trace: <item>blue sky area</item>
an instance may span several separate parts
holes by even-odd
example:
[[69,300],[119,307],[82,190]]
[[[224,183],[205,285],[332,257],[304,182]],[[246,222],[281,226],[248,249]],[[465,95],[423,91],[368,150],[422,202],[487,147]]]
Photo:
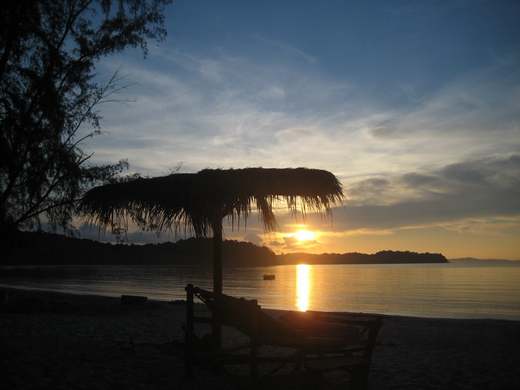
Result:
[[[333,223],[310,217],[305,227],[318,233],[314,241],[298,242],[290,234],[300,226],[281,214],[279,232],[266,236],[254,222],[247,231],[229,232],[227,236],[267,244],[277,251],[374,251],[384,249],[404,249],[442,252],[451,257],[468,256],[520,258],[520,5],[519,1],[231,1],[176,1],[166,12],[167,39],[161,43],[151,42],[147,59],[136,50],[102,60],[98,68],[98,79],[104,80],[117,70],[129,86],[118,96],[127,102],[101,106],[104,117],[103,132],[86,146],[102,162],[128,158],[131,171],[151,175],[164,175],[178,168],[185,173],[206,168],[303,166],[330,170],[342,180],[348,197],[343,206],[335,211]],[[140,234],[134,238],[138,241],[156,238]]]

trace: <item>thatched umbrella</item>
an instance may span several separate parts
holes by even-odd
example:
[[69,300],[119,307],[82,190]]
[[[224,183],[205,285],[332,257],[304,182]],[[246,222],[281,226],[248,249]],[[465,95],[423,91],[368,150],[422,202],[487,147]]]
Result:
[[215,293],[222,293],[222,222],[224,217],[228,217],[233,225],[247,220],[250,213],[256,208],[267,232],[274,229],[276,225],[273,207],[278,201],[284,201],[292,213],[314,211],[329,213],[331,206],[340,201],[343,195],[341,184],[332,173],[322,170],[301,168],[284,169],[246,168],[223,170],[203,170],[194,174],[173,174],[161,177],[136,179],[132,181],[96,187],[85,194],[80,206],[80,212],[90,216],[92,221],[106,227],[125,226],[130,219],[143,227],[159,230],[184,228],[192,229],[196,237],[206,237],[211,229],[213,234],[214,256],[213,288]]

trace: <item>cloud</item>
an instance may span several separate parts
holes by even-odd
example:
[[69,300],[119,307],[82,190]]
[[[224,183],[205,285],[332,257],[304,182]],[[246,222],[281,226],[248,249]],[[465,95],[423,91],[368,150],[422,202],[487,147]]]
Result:
[[362,180],[358,182],[354,185],[350,186],[347,192],[347,196],[351,202],[358,202],[374,204],[374,203],[387,202],[388,200],[386,195],[380,196],[383,194],[387,194],[391,186],[391,182],[384,178],[376,177]]
[[518,69],[519,59],[515,58],[506,62],[498,60],[491,66],[466,73],[424,96],[415,104],[404,110],[397,116],[392,116],[383,120],[370,131],[375,138],[392,139],[401,139],[410,137],[419,138],[428,137],[434,134],[441,137],[448,136],[449,140],[468,141],[467,135],[478,135],[490,139],[498,133],[508,134],[510,136],[519,135],[520,107],[519,103],[520,91],[520,73]]
[[[199,54],[167,49],[153,50],[150,56],[161,63],[160,67],[148,66],[144,63],[124,58],[117,61],[102,63],[106,73],[119,68],[135,84],[121,97],[134,99],[135,103],[103,107],[105,135],[93,139],[87,148],[95,153],[94,160],[105,162],[128,157],[133,170],[152,175],[164,174],[182,161],[184,171],[195,171],[200,169],[253,166],[306,166],[329,169],[347,183],[350,178],[362,175],[366,177],[430,170],[443,164],[455,163],[459,160],[512,153],[520,148],[520,124],[519,111],[520,84],[513,68],[515,61],[497,65],[491,70],[482,70],[452,81],[408,104],[396,104],[390,99],[383,101],[375,98],[353,81],[335,79],[322,72],[313,71],[284,62],[260,63],[250,58],[229,55],[222,50]],[[511,75],[504,79],[501,75],[509,71]]]
[[[138,81],[127,93],[136,103],[111,106],[104,111],[105,135],[95,138],[88,148],[95,151],[95,159],[103,161],[131,156],[130,162],[146,169],[147,173],[158,174],[179,161],[185,161],[196,169],[210,167],[243,166],[247,160],[247,165],[272,165],[274,160],[279,165],[307,165],[307,156],[312,148],[309,142],[320,143],[324,152],[328,153],[335,144],[325,130],[326,126],[320,123],[337,114],[326,106],[335,104],[345,93],[345,88],[339,83],[317,78],[310,78],[289,69],[277,69],[252,63],[247,60],[224,56],[213,59],[196,58],[175,52],[161,54],[163,60],[169,59],[172,66],[170,71],[155,71],[131,62],[104,64],[107,69],[121,69],[129,79]],[[300,144],[299,150],[288,154],[286,150]],[[208,77],[208,68],[212,75]]]
[[299,49],[284,42],[268,39],[259,35],[255,35],[254,37],[257,41],[272,47],[276,48],[289,55],[302,59],[311,64],[315,64],[318,60],[316,57],[309,54],[300,49]]
[[[473,218],[520,217],[520,155],[512,155],[507,157],[499,157],[465,161],[447,165],[438,169],[425,172],[413,172],[378,178],[364,179],[349,185],[346,190],[347,194],[353,194],[353,201],[344,206],[334,210],[334,230],[345,231],[363,229],[386,229],[424,226]],[[312,224],[316,226],[326,226],[314,217]]]
[[261,236],[258,234],[253,232],[249,232],[245,234],[243,238],[246,241],[251,242],[254,244],[258,245],[262,245],[263,243]]
[[321,243],[317,240],[312,240],[300,241],[296,238],[292,236],[288,235],[280,235],[279,239],[270,241],[269,240],[268,245],[274,248],[278,252],[291,251],[289,252],[300,251],[312,251],[312,249],[318,247]]

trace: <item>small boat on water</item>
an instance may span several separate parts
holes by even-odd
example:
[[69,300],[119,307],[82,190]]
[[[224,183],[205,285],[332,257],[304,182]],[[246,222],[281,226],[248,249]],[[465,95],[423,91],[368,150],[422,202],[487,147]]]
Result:
[[275,280],[275,274],[264,274],[263,277],[264,280]]

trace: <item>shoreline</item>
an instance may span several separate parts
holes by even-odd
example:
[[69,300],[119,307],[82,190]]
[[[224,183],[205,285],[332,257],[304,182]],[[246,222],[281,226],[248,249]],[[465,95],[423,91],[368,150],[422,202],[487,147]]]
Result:
[[[182,325],[185,320],[185,305],[152,300],[143,305],[121,305],[119,298],[94,295],[80,295],[56,292],[0,288],[0,292],[9,291],[12,299],[17,299],[21,304],[12,306],[11,310],[2,309],[0,317],[0,343],[4,348],[2,363],[7,369],[5,383],[12,388],[37,388],[46,387],[59,389],[80,388],[108,389],[116,387],[167,389],[181,384],[183,371],[182,358],[165,354],[144,345],[155,345],[183,339]],[[383,324],[373,356],[369,382],[371,389],[465,389],[480,388],[497,389],[520,388],[520,376],[516,373],[520,362],[520,321],[485,319],[445,319],[383,315]],[[200,388],[215,388],[211,373],[201,372],[198,378]],[[225,330],[225,339],[232,342],[238,337],[237,332]]]
[[[347,314],[351,313],[358,314],[376,315],[388,318],[401,318],[406,319],[429,320],[463,321],[504,321],[520,323],[520,319],[485,317],[465,317],[461,318],[453,317],[429,316],[423,316],[394,313],[368,312],[334,311],[322,311],[331,314]],[[20,286],[14,286],[7,284],[0,283],[0,295],[5,291],[13,290],[20,291],[27,291],[40,292],[44,294],[50,294],[78,296],[84,296],[115,299],[119,300],[122,294],[120,293],[115,293],[110,295],[106,295],[88,292],[84,292],[65,290],[41,288],[42,287]],[[172,302],[171,299],[159,299],[146,297],[149,302],[166,303]],[[292,310],[286,309],[275,309],[262,306],[263,309],[273,312],[286,312]],[[174,301],[181,301],[184,299],[175,299]],[[314,310],[318,312],[322,310]]]
[[[520,324],[520,319],[498,318],[474,317],[462,318],[446,317],[424,316],[418,316],[401,314],[372,312],[329,311],[322,311],[325,313],[342,315],[340,314],[357,314],[376,315],[385,318],[399,318],[413,320],[434,320],[457,321],[506,321]],[[82,297],[87,296],[101,299],[105,298],[112,299],[119,301],[122,294],[116,293],[112,295],[105,295],[87,292],[78,292],[72,291],[25,286],[12,286],[0,283],[0,296],[6,291],[14,290],[15,291],[40,292],[44,294],[61,296],[65,297],[70,296],[75,296]],[[149,298],[147,297],[148,302],[153,302],[163,304],[171,304],[171,302],[180,303],[182,299],[176,300],[172,300]],[[267,308],[262,306],[262,309],[272,312],[279,312],[281,313],[291,311],[286,309],[279,309]],[[320,310],[314,310],[320,312]]]

